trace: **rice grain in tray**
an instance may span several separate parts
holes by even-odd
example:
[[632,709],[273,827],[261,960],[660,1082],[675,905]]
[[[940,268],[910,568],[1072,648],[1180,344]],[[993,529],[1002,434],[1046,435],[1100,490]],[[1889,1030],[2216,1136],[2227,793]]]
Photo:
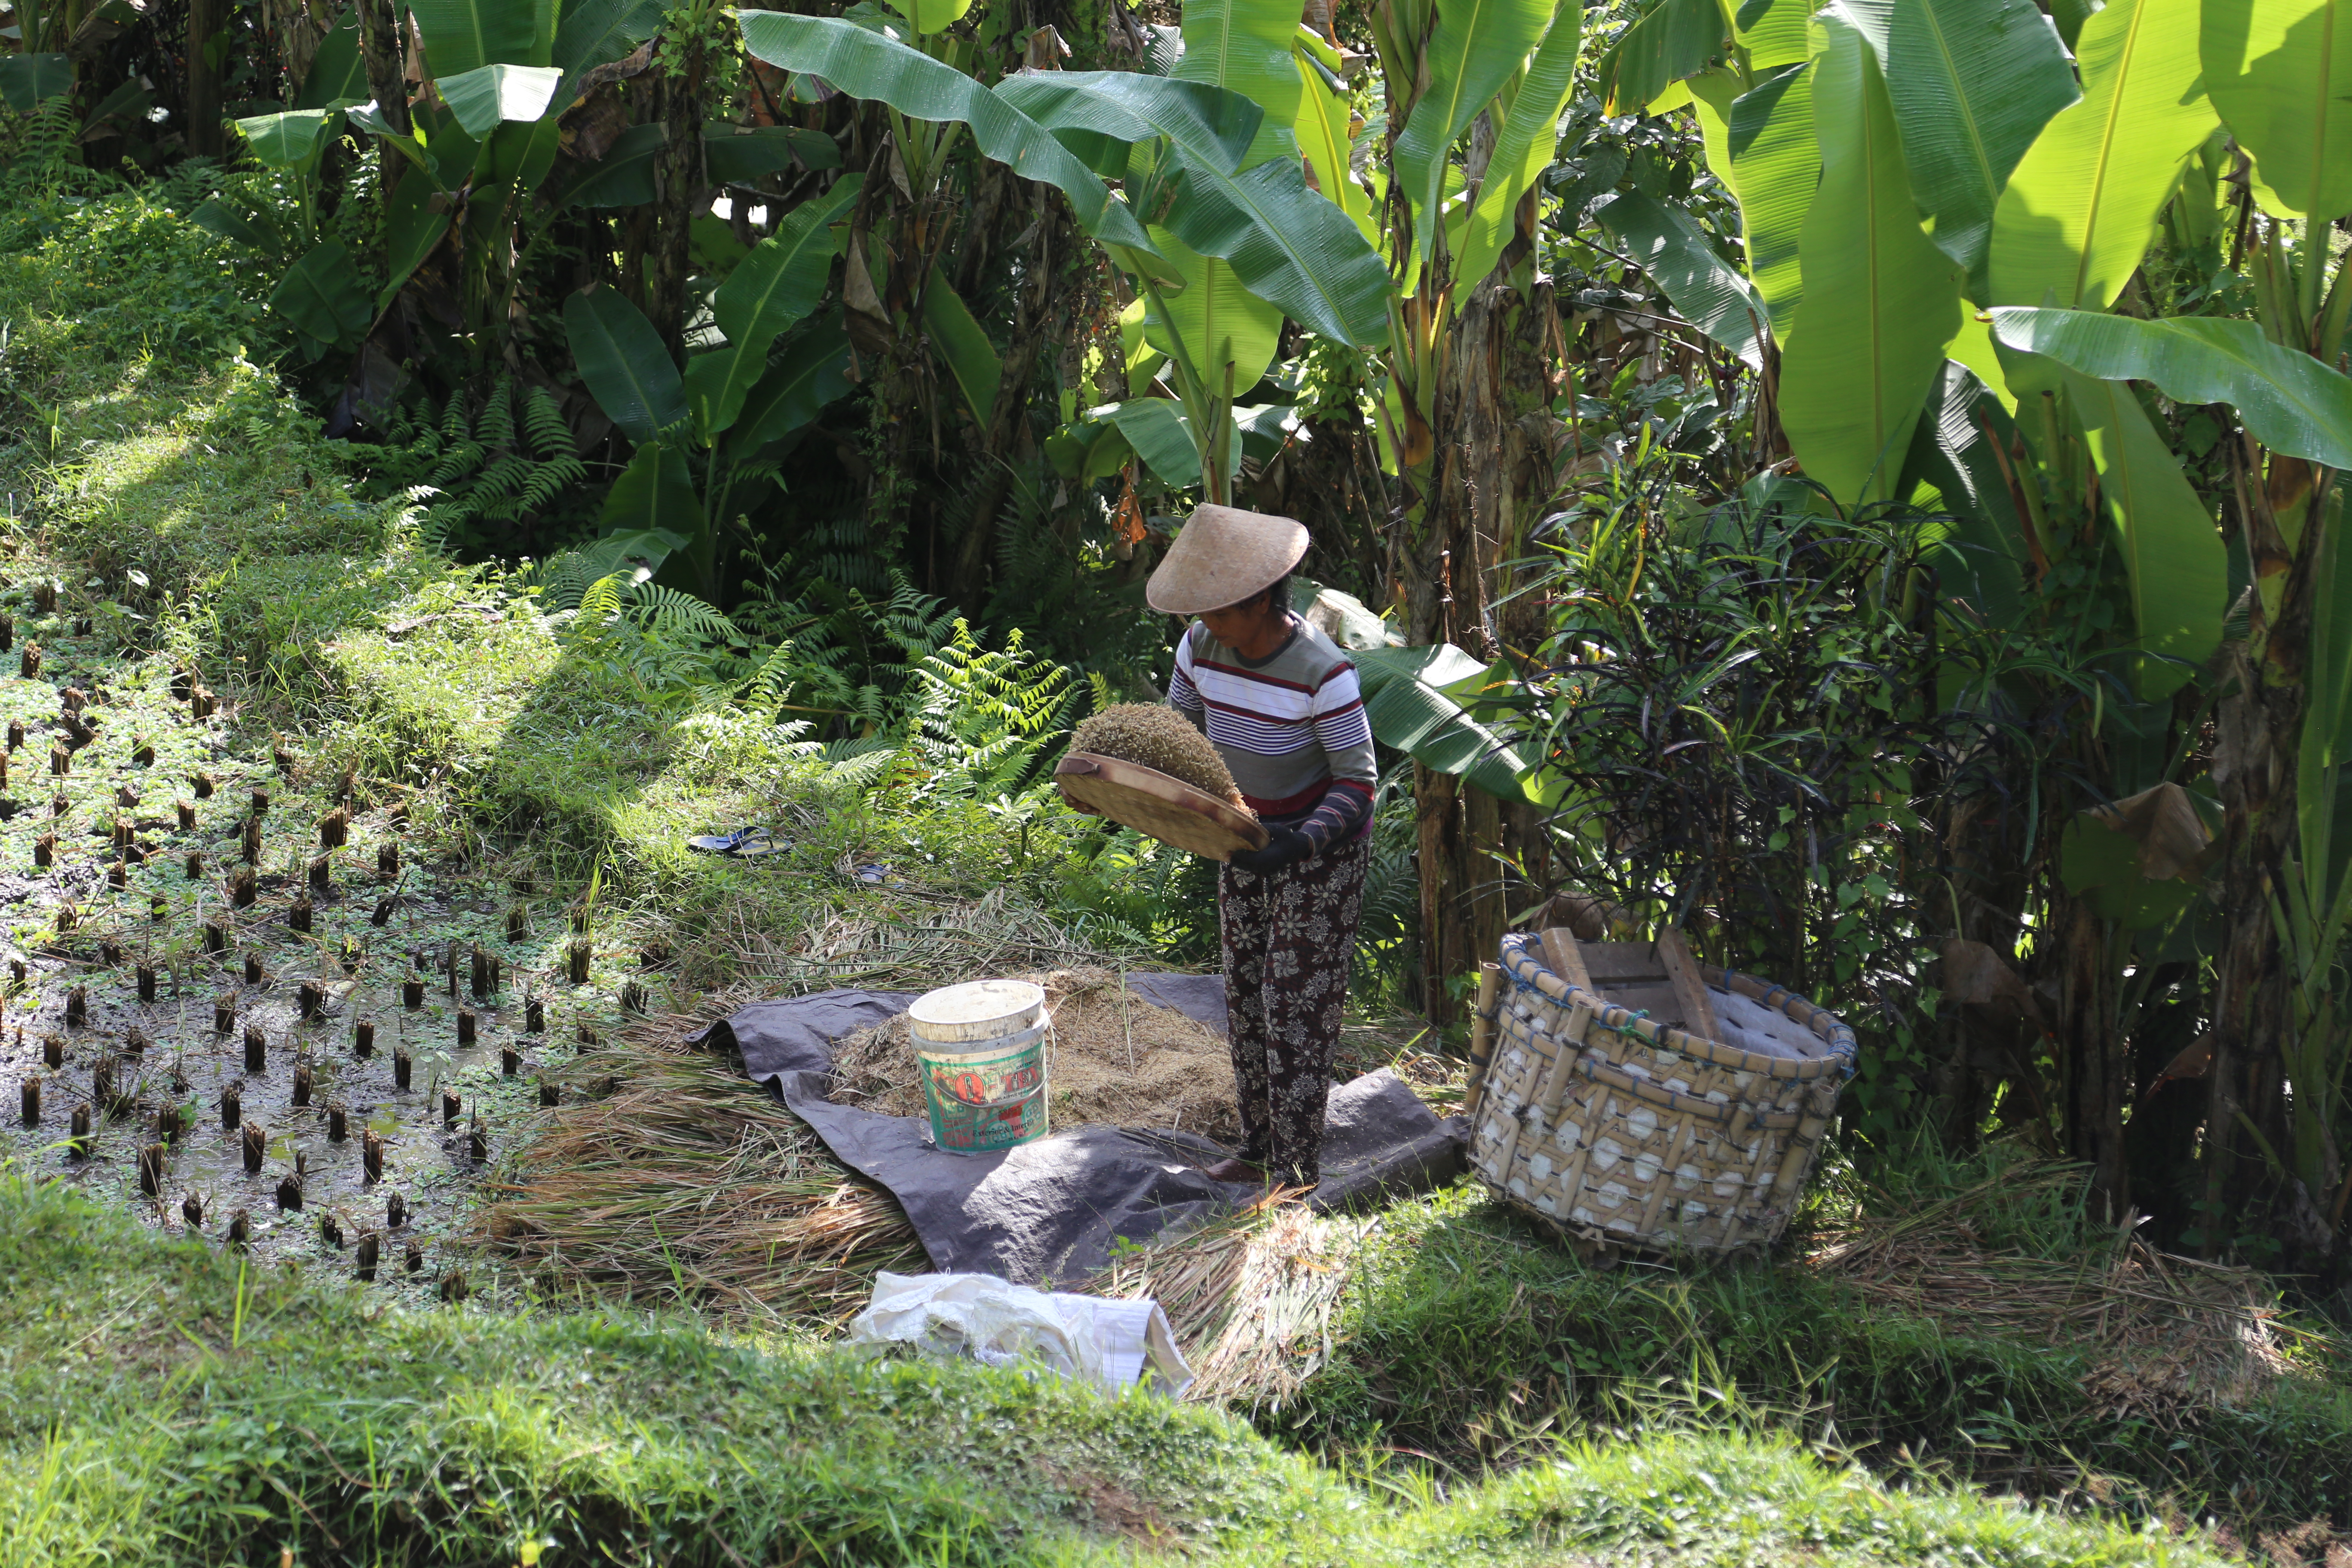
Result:
[[[1054,1022],[1046,1063],[1051,1127],[1055,1131],[1089,1123],[1186,1131],[1232,1144],[1240,1138],[1235,1088],[1226,1040],[1183,1013],[1150,1003],[1124,989],[1114,972],[1089,967],[1015,976],[1045,987]],[[840,1103],[890,1115],[922,1117],[928,1112],[905,1014],[884,1025],[844,1037],[835,1046],[834,1099]]]
[[1253,816],[1227,768],[1211,742],[1181,715],[1163,705],[1127,703],[1114,705],[1079,723],[1072,737],[1071,750],[1122,759],[1168,774]]

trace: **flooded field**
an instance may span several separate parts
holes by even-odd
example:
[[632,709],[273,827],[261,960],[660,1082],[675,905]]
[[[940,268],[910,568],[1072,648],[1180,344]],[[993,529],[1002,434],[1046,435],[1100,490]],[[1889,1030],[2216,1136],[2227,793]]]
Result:
[[140,1214],[150,1224],[270,1260],[340,1268],[393,1289],[462,1291],[464,1262],[442,1247],[465,1201],[562,1088],[562,1065],[617,1016],[592,938],[594,910],[537,900],[527,867],[458,868],[412,851],[404,791],[364,801],[349,775],[325,777],[281,743],[241,744],[217,697],[158,660],[79,668],[55,656],[12,658],[0,684],[6,747],[0,767],[0,900],[9,936],[0,992],[0,1155]]

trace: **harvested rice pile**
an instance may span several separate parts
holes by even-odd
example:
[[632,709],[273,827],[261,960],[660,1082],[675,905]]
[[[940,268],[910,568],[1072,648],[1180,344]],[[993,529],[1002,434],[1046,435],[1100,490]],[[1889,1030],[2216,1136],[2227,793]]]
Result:
[[[1240,1139],[1235,1089],[1226,1041],[1179,1011],[1148,1003],[1122,988],[1118,975],[1100,968],[1020,975],[1045,988],[1054,1025],[1046,1060],[1051,1126],[1055,1131],[1089,1123],[1185,1131],[1230,1143]],[[929,1113],[904,1014],[882,1026],[845,1037],[835,1045],[834,1098],[838,1102],[890,1115],[921,1117]]]
[[1101,1275],[1073,1288],[1082,1293],[1115,1299],[1151,1298],[1165,1309],[1180,1347],[1197,1375],[1187,1400],[1242,1405],[1253,1412],[1279,1411],[1332,1356],[1331,1320],[1352,1277],[1358,1247],[1380,1223],[1316,1215],[1294,1197],[1276,1193],[1244,1211],[1180,1235],[1167,1234],[1118,1258]]
[[1183,717],[1165,705],[1118,703],[1079,723],[1072,737],[1071,749],[1129,761],[1171,775],[1248,814],[1244,800],[1214,746]]
[[[504,1174],[466,1239],[512,1256],[549,1291],[566,1295],[576,1288],[650,1304],[690,1303],[730,1315],[816,1321],[836,1327],[864,1307],[878,1270],[916,1271],[925,1267],[922,1251],[895,1197],[842,1168],[805,1123],[727,1062],[629,1040],[580,1058],[564,1076],[582,1097],[541,1115],[540,1133]],[[676,1039],[685,1030],[667,1019],[667,1028],[635,1031]]]

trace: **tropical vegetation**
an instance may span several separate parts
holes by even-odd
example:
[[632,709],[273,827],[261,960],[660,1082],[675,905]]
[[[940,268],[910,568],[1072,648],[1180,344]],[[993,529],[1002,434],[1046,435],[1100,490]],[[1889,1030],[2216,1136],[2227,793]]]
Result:
[[[1357,658],[1383,761],[1356,1006],[1458,1065],[1477,970],[1507,930],[1574,916],[1629,932],[1678,923],[1701,952],[1835,1007],[1862,1038],[1830,1161],[1864,1208],[1945,1162],[2072,1161],[2083,1183],[2060,1252],[2089,1258],[2125,1231],[2166,1252],[2271,1270],[2323,1348],[2305,1402],[2114,1432],[2064,1374],[1873,1326],[1779,1342],[1870,1373],[1886,1444],[2050,1492],[2058,1469],[2133,1477],[2152,1519],[2275,1486],[2279,1511],[2352,1526],[2325,1453],[2345,1430],[2335,1328],[2352,1321],[2352,628],[2341,471],[2352,465],[2352,82],[2346,0],[1626,0],[1148,1],[872,0],[789,8],[646,0],[17,0],[0,16],[0,461],[13,577],[63,591],[58,632],[234,681],[259,729],[309,731],[336,768],[412,797],[463,867],[497,858],[626,909],[681,992],[911,977],[986,945],[923,900],[952,900],[1015,933],[984,951],[1213,964],[1215,910],[1202,865],[1063,812],[1045,777],[1076,718],[1164,689],[1175,629],[1142,607],[1142,584],[1193,504],[1223,500],[1307,522],[1299,599]],[[1353,1300],[1349,1359],[1259,1430],[1346,1462],[1514,1463],[1530,1387],[1587,1424],[1633,1419],[1579,1384],[1573,1342],[1526,1326],[1528,1300],[1613,1346],[1603,1371],[1655,1382],[1696,1336],[1623,1336],[1657,1305],[1530,1262],[1526,1237],[1433,1201]],[[1709,1338],[1747,1347],[1716,1372],[1787,1414],[1840,1384],[1722,1327],[1847,1298],[1752,1299],[1717,1280]],[[1627,1541],[1497,1486],[1393,1539],[1448,1542],[1474,1512],[1528,1557]],[[688,834],[767,820],[830,905],[682,851]],[[899,1486],[939,1553],[1013,1560],[1030,1521],[948,1516],[914,1456]],[[1247,1541],[1281,1465],[1253,1449],[1198,1484]],[[48,1268],[85,1216],[14,1194],[11,1246]],[[883,1551],[896,1505],[862,1495],[819,1552]],[[618,1366],[673,1354],[668,1326],[579,1331]],[[1444,1331],[1438,1300],[1472,1326],[1425,1371],[1382,1315]],[[153,1393],[125,1382],[43,1417],[79,1433]],[[299,1461],[350,1471],[378,1418],[360,1411]],[[1056,1409],[1102,1456],[1179,1440]],[[217,1545],[241,1509],[321,1496],[316,1476],[184,1527]],[[888,1378],[836,1392],[862,1410],[897,1398]]]

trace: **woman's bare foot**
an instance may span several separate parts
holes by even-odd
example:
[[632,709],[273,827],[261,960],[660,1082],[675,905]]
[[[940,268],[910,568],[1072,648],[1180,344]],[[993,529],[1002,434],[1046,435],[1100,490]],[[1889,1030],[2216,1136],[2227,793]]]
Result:
[[1203,1173],[1213,1180],[1222,1183],[1264,1184],[1266,1179],[1264,1171],[1259,1167],[1238,1158],[1228,1158],[1202,1169]]

